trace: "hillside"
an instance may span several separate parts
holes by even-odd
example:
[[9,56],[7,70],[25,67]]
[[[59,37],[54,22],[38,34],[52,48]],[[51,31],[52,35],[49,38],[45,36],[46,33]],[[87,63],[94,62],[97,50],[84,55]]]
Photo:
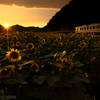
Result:
[[100,7],[99,9],[99,7],[100,5],[98,0],[93,0],[95,1],[89,0],[73,0],[68,3],[70,4],[68,4],[62,8],[61,9],[61,10],[54,15],[50,20],[45,27],[44,26],[45,31],[51,31],[66,30],[70,30],[70,29],[74,30],[75,26],[79,26],[84,24],[99,23],[100,23],[99,12]]
[[[38,27],[24,27],[20,25],[14,25],[9,27],[9,31],[20,31],[18,32],[27,31],[39,32],[43,31],[43,29]],[[0,27],[0,32],[3,32],[5,29],[1,24]]]

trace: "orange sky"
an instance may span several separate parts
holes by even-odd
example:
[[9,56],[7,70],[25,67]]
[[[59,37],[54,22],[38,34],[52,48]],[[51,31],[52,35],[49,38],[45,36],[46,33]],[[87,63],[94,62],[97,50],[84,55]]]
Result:
[[19,7],[14,5],[10,6],[4,5],[0,5],[0,24],[2,25],[7,24],[11,26],[12,25],[18,24],[26,27],[29,26],[33,26],[37,27],[35,26],[41,27],[45,26],[49,21],[52,17],[53,16],[60,10],[58,9],[48,9],[44,8],[46,9],[35,8],[31,8]]

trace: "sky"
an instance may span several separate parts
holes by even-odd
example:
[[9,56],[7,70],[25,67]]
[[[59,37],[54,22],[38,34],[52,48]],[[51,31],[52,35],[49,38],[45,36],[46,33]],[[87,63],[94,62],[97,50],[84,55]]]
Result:
[[42,27],[46,26],[49,21],[60,9],[71,1],[72,0],[0,0],[0,24],[3,25],[8,24],[9,26],[16,25],[16,24],[21,25],[25,27],[32,26],[38,27]]

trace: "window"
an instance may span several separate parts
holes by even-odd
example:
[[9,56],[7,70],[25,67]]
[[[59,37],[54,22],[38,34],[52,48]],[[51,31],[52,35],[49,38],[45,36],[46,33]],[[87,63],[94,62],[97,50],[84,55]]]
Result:
[[100,28],[100,25],[98,25],[98,28]]
[[87,31],[88,29],[90,27],[87,27]]
[[95,29],[95,26],[93,26],[93,29]]
[[84,27],[84,30],[86,30],[86,27]]

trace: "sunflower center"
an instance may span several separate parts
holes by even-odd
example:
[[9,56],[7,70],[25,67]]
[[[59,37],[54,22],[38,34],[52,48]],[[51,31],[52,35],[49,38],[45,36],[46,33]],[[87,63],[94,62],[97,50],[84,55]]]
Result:
[[60,41],[60,38],[58,38],[58,41]]
[[45,42],[43,39],[43,44]]
[[28,48],[32,48],[32,47],[31,43],[29,46],[28,44]]
[[19,41],[17,44],[18,45],[20,45]]
[[16,39],[16,37],[13,38]]
[[82,46],[84,46],[83,42],[81,45]]
[[10,55],[10,57],[15,59],[18,58],[18,53],[14,52],[13,51]]
[[4,76],[8,74],[11,70],[11,68],[7,68],[7,70],[2,70],[1,75],[2,76]]

